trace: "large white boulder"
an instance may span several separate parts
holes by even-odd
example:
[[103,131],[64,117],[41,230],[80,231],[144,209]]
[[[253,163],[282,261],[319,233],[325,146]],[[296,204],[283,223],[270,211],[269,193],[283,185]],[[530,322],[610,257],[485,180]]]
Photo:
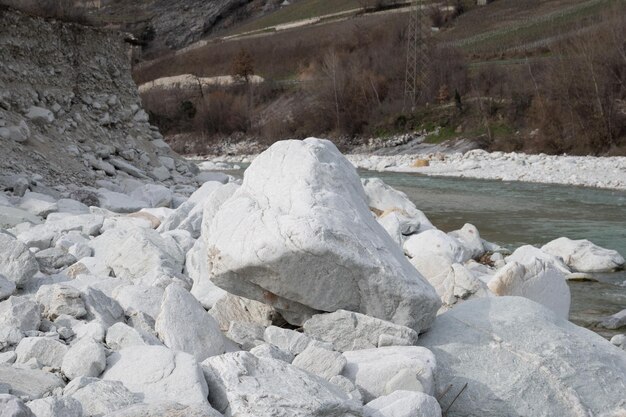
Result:
[[96,378],[81,378],[79,377],[68,384],[64,391],[64,395],[77,401],[81,404],[83,410],[84,416],[102,416],[108,413],[127,408],[132,405],[141,402],[141,395],[130,392],[120,381],[110,381],[100,380]]
[[280,141],[257,157],[245,173],[242,186],[220,208],[213,219],[206,239],[213,282],[229,292],[272,305],[291,323],[300,324],[318,311],[334,311],[340,309],[356,311],[419,330],[427,328],[433,320],[440,303],[435,291],[408,262],[398,247],[371,214],[364,191],[356,171],[331,142],[312,138],[302,141]]
[[552,310],[561,318],[568,319],[571,300],[569,287],[562,272],[554,264],[535,259],[529,263],[523,264],[516,262],[509,263],[498,271],[488,283],[489,289],[498,296],[521,296],[532,300]]
[[365,414],[369,417],[442,417],[442,412],[441,407],[435,398],[422,392],[408,391],[395,391],[388,395],[380,397],[366,404],[364,408]]
[[439,256],[451,263],[462,263],[470,259],[472,254],[460,241],[460,240],[437,229],[431,229],[415,235],[411,235],[404,243],[404,251],[410,258]]
[[158,315],[160,310],[161,300],[164,292],[163,288],[143,285],[138,285],[122,285],[115,288],[112,293],[113,297],[121,306],[126,314],[129,315],[134,312],[141,312],[146,314],[155,319]]
[[80,318],[86,315],[87,313],[80,291],[71,286],[62,284],[54,284],[50,285],[45,285],[40,287],[36,294],[36,300],[42,305],[43,309],[42,315],[50,320],[54,320],[61,315],[67,315]]
[[104,188],[101,188],[96,192],[100,202],[100,207],[117,213],[131,213],[136,212],[151,205],[149,203],[127,195],[122,193],[112,191]]
[[310,345],[293,360],[292,364],[297,367],[328,380],[335,376],[340,375],[346,363],[346,359],[341,353],[312,344],[308,344]]
[[437,257],[432,258],[420,257],[418,262],[414,262],[416,267],[428,280],[433,286],[441,297],[442,303],[442,310],[446,310],[451,308],[456,304],[465,300],[473,298],[490,296],[492,295],[485,283],[467,268],[461,264],[455,263],[446,267],[447,264],[445,260],[440,264],[445,268],[440,272],[440,265],[432,265],[437,262]]
[[0,326],[4,326],[15,327],[24,332],[34,330],[38,330],[41,323],[41,306],[27,296],[12,296],[0,303]]
[[388,336],[393,340],[404,345],[412,345],[417,342],[418,334],[412,329],[379,319],[344,310],[339,310],[333,313],[316,315],[305,322],[303,326],[305,334],[316,339],[331,343],[335,350],[342,352],[353,350],[366,349],[379,347],[381,337]]
[[572,270],[580,272],[606,272],[615,270],[623,266],[625,262],[624,258],[615,250],[605,249],[598,246],[587,240],[572,240],[565,237],[561,237],[550,242],[543,246],[541,250],[551,255],[560,257]]
[[[23,402],[20,398],[14,396],[7,393],[0,393],[0,417],[35,417],[31,411]],[[0,129],[0,135],[2,130]]]
[[564,416],[614,415],[625,406],[626,372],[626,355],[599,335],[571,323],[539,304],[522,297],[494,297],[468,301],[439,316],[430,330],[420,337],[419,344],[431,350],[437,358],[436,396],[443,396],[440,400],[443,409],[447,408],[459,393],[458,397],[447,412],[447,416],[527,416],[531,415]]
[[192,355],[182,352],[176,352],[161,346],[134,346],[112,353],[107,359],[107,369],[102,376],[103,380],[121,381],[131,392],[143,395],[143,403],[156,403],[164,401],[173,401],[183,404],[206,404],[208,393],[206,382],[201,369]]
[[162,222],[158,229],[159,232],[164,232],[180,228],[181,224],[186,221],[187,225],[195,224],[197,221],[199,226],[201,226],[202,220],[202,210],[199,208],[192,213],[195,207],[211,195],[211,194],[224,185],[222,183],[215,181],[210,181],[205,183],[190,196],[189,199],[182,204]]
[[223,415],[212,408],[208,405],[204,404],[185,405],[174,402],[165,402],[158,404],[136,404],[111,413],[107,413],[106,417],[223,417]]
[[0,301],[4,300],[11,296],[15,291],[16,289],[16,285],[13,281],[9,280],[1,274],[0,275]]
[[505,258],[506,263],[517,262],[523,264],[528,264],[532,262],[536,259],[542,260],[543,262],[551,264],[565,274],[571,274],[570,270],[560,257],[549,254],[538,248],[531,245],[524,245],[519,247],[510,255]]
[[165,290],[161,304],[161,309],[156,321],[155,330],[165,345],[172,349],[192,354],[199,362],[211,356],[222,354],[225,350],[223,336],[216,321],[188,291],[176,284],[171,284]]
[[345,392],[321,378],[282,361],[268,358],[259,358],[248,352],[236,352],[213,357],[203,361],[202,366],[209,388],[209,400],[216,409],[228,416],[248,417],[277,416],[307,417],[314,416],[339,417],[361,417],[360,405],[350,400]]
[[270,326],[276,313],[272,307],[254,300],[250,300],[245,298],[226,293],[226,296],[220,298],[211,309],[209,313],[218,323],[221,330],[225,331],[229,329],[232,322],[257,324],[264,327]]
[[145,201],[149,207],[155,208],[164,207],[169,207],[171,204],[173,196],[172,192],[165,186],[158,184],[146,184],[137,188],[130,193],[130,197],[134,198],[141,201]]
[[354,383],[360,390],[366,402],[398,390],[417,391],[432,395],[434,391],[434,374],[437,364],[435,357],[431,351],[422,347],[414,346],[392,346],[379,348],[345,352],[343,354],[347,361],[342,374]]
[[486,252],[478,230],[474,225],[467,223],[461,229],[450,232],[449,236],[456,238],[462,245],[469,254],[469,258],[477,259]]
[[19,368],[12,366],[0,364],[0,384],[8,386],[12,394],[26,399],[38,399],[58,388],[62,388],[65,385],[62,379],[54,374],[36,369]]
[[52,396],[52,397],[43,398],[28,402],[28,407],[36,417],[83,417],[83,412],[82,405],[76,400],[70,397],[56,397]]
[[11,235],[0,229],[0,274],[4,276],[15,283],[18,287],[24,284],[36,274],[39,270],[39,265],[35,257],[24,244]]

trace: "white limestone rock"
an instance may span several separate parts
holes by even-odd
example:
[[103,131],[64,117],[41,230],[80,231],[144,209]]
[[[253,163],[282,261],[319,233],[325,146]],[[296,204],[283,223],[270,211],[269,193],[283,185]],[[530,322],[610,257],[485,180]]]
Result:
[[130,406],[118,411],[106,414],[106,417],[222,417],[224,416],[212,408],[208,405],[203,404],[185,405],[174,402],[164,402],[159,404],[138,404]]
[[435,398],[422,392],[408,391],[396,391],[388,395],[380,397],[366,404],[364,408],[364,411],[368,417],[413,417],[417,416],[424,417],[442,417],[442,412],[441,407]]
[[184,261],[184,254],[180,248],[174,241],[165,239],[157,232],[150,229],[132,228],[127,230],[121,230],[115,229],[107,231],[92,241],[91,245],[94,250],[94,256],[105,259],[106,265],[112,269],[116,277],[128,279],[136,283],[142,283],[146,285],[153,285],[159,282],[159,271],[170,271],[174,274],[181,272]]
[[0,324],[0,349],[5,349],[5,348],[17,345],[25,336],[24,332],[15,326]]
[[610,341],[612,344],[626,351],[626,334],[620,334],[613,336]]
[[102,376],[102,380],[120,381],[132,392],[143,395],[143,403],[157,403],[163,401],[174,401],[185,405],[198,404],[207,404],[208,389],[202,371],[192,355],[182,352],[177,352],[161,346],[132,346],[110,355],[107,360],[107,369]]
[[[434,287],[441,298],[442,302],[442,310],[446,311],[458,303],[468,299],[492,296],[486,284],[463,265],[456,263],[451,265],[440,273],[436,273],[438,266],[427,266],[428,264],[422,257],[416,266]],[[437,262],[437,258],[432,258],[431,262]],[[431,269],[436,274],[431,275]],[[445,262],[441,263],[445,266]]]
[[288,352],[293,355],[297,355],[303,352],[311,342],[311,340],[308,336],[293,330],[281,328],[274,326],[270,326],[265,329],[264,335],[264,339],[266,342],[276,346],[281,349]]
[[72,345],[66,355],[62,363],[61,370],[64,375],[70,380],[83,376],[86,377],[97,377],[104,371],[106,364],[106,358],[105,351],[102,345],[96,342],[91,339],[85,338]]
[[523,264],[528,264],[532,262],[536,259],[538,259],[551,264],[565,274],[571,274],[570,270],[560,257],[551,255],[531,245],[523,245],[515,250],[512,254],[506,257],[505,260],[507,263],[516,262]]
[[118,213],[131,213],[136,212],[145,207],[149,207],[149,203],[129,196],[121,193],[112,191],[104,188],[97,189],[97,195],[100,202],[100,207]]
[[269,343],[263,343],[251,349],[249,352],[260,358],[269,358],[283,361],[287,363],[292,363],[295,357],[294,355]]
[[24,244],[11,235],[0,229],[0,274],[14,283],[19,287],[24,284],[34,276],[39,270],[39,265],[35,257]]
[[83,417],[83,412],[82,405],[76,400],[72,398],[58,397],[49,397],[30,401],[27,405],[28,407],[36,417]]
[[509,263],[504,267],[497,271],[493,278],[489,281],[488,286],[493,293],[499,296],[521,296],[532,300],[550,309],[563,319],[568,319],[571,300],[569,287],[562,272],[550,263],[535,259],[531,263],[523,264],[515,262]]
[[184,272],[193,280],[193,285],[191,289],[191,294],[200,301],[204,308],[210,309],[221,299],[225,297],[228,293],[211,282],[208,267],[208,257],[206,249],[206,245],[203,239],[197,239],[191,249],[187,252]]
[[221,187],[219,187],[203,200],[202,205],[203,211],[201,229],[201,237],[205,242],[209,235],[210,226],[216,214],[221,206],[236,192],[241,185],[231,182]]
[[432,229],[415,235],[411,235],[404,243],[403,249],[410,258],[423,257],[439,256],[447,260],[451,263],[463,263],[471,258],[471,252],[467,250],[463,244],[458,239],[443,232],[437,229]]
[[40,398],[56,389],[65,386],[63,380],[54,374],[36,369],[30,369],[0,364],[0,384],[5,384],[9,386],[10,392],[14,395],[27,399],[36,399]]
[[62,284],[55,284],[51,285],[45,285],[40,287],[36,294],[36,300],[43,308],[42,316],[53,321],[60,315],[68,315],[77,318],[84,317],[87,313],[84,302],[81,297],[81,292],[71,286]]
[[[394,229],[392,236],[398,232],[402,235],[406,236],[434,228],[432,224],[426,217],[403,192],[396,190],[386,184],[378,178],[361,179],[367,199],[367,204],[377,215],[378,220],[385,228],[389,232]],[[391,229],[387,229],[390,225],[397,222],[397,228]],[[394,217],[394,222],[389,221],[387,217]]]
[[356,311],[419,330],[427,328],[434,318],[440,302],[434,290],[407,261],[398,247],[371,215],[362,185],[354,167],[343,157],[331,142],[312,138],[302,141],[285,141],[276,143],[256,158],[245,173],[242,186],[220,208],[213,219],[206,239],[213,282],[229,292],[272,305],[292,324],[301,324],[318,311],[334,311],[340,309]]
[[133,312],[141,312],[146,314],[155,319],[159,313],[161,301],[164,292],[163,288],[143,285],[123,285],[115,288],[112,293],[113,297],[120,305],[128,316]]
[[0,303],[0,326],[4,326],[15,327],[24,332],[38,329],[41,322],[41,306],[37,303],[33,301],[27,296],[12,296]]
[[149,207],[155,208],[164,207],[170,207],[172,201],[173,193],[166,187],[159,184],[146,184],[129,193],[131,197],[141,201],[145,201]]
[[320,347],[310,343],[309,346],[294,359],[292,363],[295,366],[329,381],[333,376],[340,375],[346,363],[346,359],[341,353]]
[[276,314],[275,310],[271,307],[257,301],[251,300],[226,293],[226,295],[218,299],[209,312],[209,313],[218,323],[222,331],[228,330],[232,322],[248,323],[257,324],[264,327],[270,326]]
[[109,381],[99,380],[95,378],[77,378],[69,383],[64,391],[64,395],[77,401],[81,404],[84,416],[102,416],[128,407],[141,402],[141,395],[130,392],[120,381]]
[[439,316],[430,330],[420,337],[419,343],[432,351],[437,358],[436,397],[448,392],[440,401],[445,410],[467,382],[467,387],[446,413],[450,417],[471,415],[524,416],[532,415],[561,416],[613,415],[625,406],[623,392],[626,387],[626,355],[600,336],[560,318],[553,312],[537,303],[522,297],[494,297],[468,301]]
[[28,407],[26,406],[20,398],[14,396],[7,393],[0,393],[0,417],[35,417]]
[[155,330],[165,345],[172,349],[189,353],[195,356],[196,360],[200,362],[208,357],[225,353],[224,340],[218,324],[204,309],[200,304],[188,291],[176,284],[172,284],[165,289],[161,305],[161,309],[156,321]]
[[45,218],[51,213],[58,211],[58,206],[55,199],[52,197],[44,194],[33,192],[27,192],[21,199],[18,207],[23,210],[25,210],[34,215]]
[[4,275],[0,274],[0,301],[7,299],[9,297],[15,292],[16,288],[16,284],[12,281],[8,280]]
[[13,207],[0,205],[0,228],[11,228],[23,223],[29,223],[35,225],[42,223],[42,219],[24,210]]
[[598,324],[598,326],[603,328],[615,330],[620,328],[626,326],[626,309],[625,309],[610,316],[603,318]]
[[304,417],[317,416],[338,417],[361,416],[360,405],[353,401],[338,387],[318,377],[279,360],[264,358],[259,358],[248,352],[236,352],[213,357],[203,361],[202,366],[209,388],[209,401],[218,411],[229,416],[252,417],[288,415],[294,417]]
[[477,259],[485,253],[485,249],[478,230],[474,225],[467,223],[460,229],[449,233],[449,235],[457,239],[462,244],[471,259]]
[[119,303],[99,290],[88,286],[82,294],[82,298],[88,313],[88,318],[97,320],[103,324],[107,328],[120,321],[123,319],[124,312]]
[[420,391],[430,395],[434,393],[434,374],[437,364],[435,357],[431,351],[422,347],[414,346],[394,346],[346,352],[342,353],[347,362],[341,374],[353,382],[360,390],[366,402],[398,390]]
[[[223,186],[220,182],[212,181],[205,183],[189,197],[189,199],[182,204],[159,226],[158,231],[163,232],[173,230],[179,228],[182,222],[188,218],[195,207],[211,195],[214,191]],[[196,210],[192,216],[193,217],[199,218],[200,224],[202,221],[202,210]],[[187,223],[193,223],[190,218]]]
[[68,351],[68,347],[63,343],[48,337],[26,337],[20,341],[16,348],[16,363],[26,363],[35,358],[39,364],[56,369],[60,369],[64,358]]
[[154,337],[150,337],[150,335],[140,331],[123,323],[117,323],[107,329],[106,338],[106,344],[111,350],[118,351],[130,346],[153,345],[161,345],[160,341]]
[[256,346],[264,343],[264,332],[265,328],[259,325],[251,323],[245,323],[232,321],[226,335],[229,339],[241,346],[245,350],[249,350]]
[[561,237],[550,242],[542,247],[541,250],[551,255],[562,258],[566,265],[574,271],[581,272],[609,272],[621,268],[625,262],[624,258],[615,250],[605,249],[598,246],[587,240],[572,240],[565,237]]
[[305,334],[316,339],[332,343],[334,349],[340,352],[378,347],[380,337],[384,335],[391,336],[400,340],[402,345],[412,345],[417,342],[418,334],[412,329],[372,317],[344,310],[339,310],[333,313],[316,315],[305,322],[303,326]]
[[26,111],[25,117],[33,122],[33,123],[41,125],[47,125],[54,122],[55,118],[53,113],[49,110],[45,108],[36,106],[32,106]]

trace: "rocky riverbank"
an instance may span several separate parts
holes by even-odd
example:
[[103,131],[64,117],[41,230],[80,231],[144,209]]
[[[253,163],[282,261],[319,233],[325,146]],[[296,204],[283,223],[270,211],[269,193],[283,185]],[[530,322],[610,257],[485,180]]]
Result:
[[[617,416],[626,411],[626,336],[617,335],[611,342],[567,321],[571,296],[565,279],[585,273],[623,268],[624,257],[583,240],[557,239],[539,248],[524,245],[511,253],[481,238],[478,230],[470,224],[448,234],[440,230],[403,194],[378,179],[360,179],[353,165],[328,140],[280,141],[258,156],[247,170],[242,182],[226,175],[208,172],[172,178],[167,183],[118,175],[97,187],[81,186],[51,194],[28,183],[22,193],[0,192],[0,393],[0,410],[12,416],[251,416],[349,416],[353,417],[582,415]],[[606,319],[604,326],[621,329],[625,312]]]
[[[390,155],[366,154],[349,154],[345,156],[356,168],[378,171],[403,172],[417,173],[425,175],[471,178],[567,185],[626,190],[626,157],[556,156],[542,154],[532,155],[517,153],[488,152],[476,149],[464,152],[460,152],[455,149],[422,153],[403,153]],[[250,163],[256,155],[239,155],[235,156],[218,156],[192,159],[205,159],[204,168],[222,170],[232,168],[233,164]]]

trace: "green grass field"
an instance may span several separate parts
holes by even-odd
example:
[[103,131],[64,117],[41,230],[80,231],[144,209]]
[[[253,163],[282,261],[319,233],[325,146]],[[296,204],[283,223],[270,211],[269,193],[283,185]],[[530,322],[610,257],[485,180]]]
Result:
[[361,5],[358,0],[301,0],[291,5],[239,26],[232,31],[225,34],[232,35],[236,34],[262,30],[266,28],[283,24],[330,14],[338,13],[354,9],[359,9]]

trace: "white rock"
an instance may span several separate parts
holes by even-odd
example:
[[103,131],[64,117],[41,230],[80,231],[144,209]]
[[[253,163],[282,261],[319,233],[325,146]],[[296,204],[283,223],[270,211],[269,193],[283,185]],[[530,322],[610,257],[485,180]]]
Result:
[[102,345],[88,338],[81,340],[70,347],[62,363],[61,370],[66,377],[71,380],[81,376],[88,377],[97,377],[102,373],[106,365],[106,357],[104,349]]
[[626,351],[626,334],[620,334],[613,336],[610,341],[612,344],[616,346],[621,348]]
[[385,223],[389,224],[384,220],[390,215],[394,213],[400,224],[399,230],[402,235],[408,235],[420,232],[434,228],[432,224],[422,212],[416,208],[416,207],[404,193],[394,189],[386,184],[379,178],[361,179],[366,194],[368,206],[381,214],[377,216],[381,224]]
[[374,219],[366,202],[366,197],[355,169],[338,151],[331,142],[315,139],[278,142],[256,158],[245,174],[242,186],[220,207],[211,224],[207,239],[207,249],[212,270],[212,281],[229,292],[272,305],[292,324],[301,324],[316,312],[343,309],[359,312],[419,330],[426,328],[434,318],[440,302],[434,290],[411,266],[391,238]]
[[32,278],[39,270],[39,265],[35,257],[22,242],[0,229],[0,274],[14,283],[19,287]]
[[18,297],[12,296],[0,303],[0,326],[4,326],[15,327],[24,332],[38,329],[41,322],[40,311],[41,308],[39,304],[33,301],[29,297],[23,296]]
[[147,202],[133,198],[125,194],[120,193],[108,190],[104,188],[99,188],[97,193],[100,203],[100,207],[110,210],[117,213],[132,213],[140,210],[145,207],[150,206]]
[[420,392],[408,391],[396,391],[388,395],[376,399],[368,403],[364,408],[365,413],[370,417],[412,417],[416,416],[425,417],[441,417],[442,413],[440,405],[434,397]]
[[147,203],[149,207],[155,208],[162,207],[168,207],[171,205],[173,194],[167,187],[157,184],[146,184],[130,192],[130,197]]
[[294,355],[271,344],[267,343],[263,343],[251,349],[249,352],[260,358],[268,358],[275,359],[283,361],[287,363],[291,363],[294,359]]
[[63,343],[48,337],[26,337],[20,341],[15,350],[17,356],[16,363],[25,363],[34,358],[43,366],[47,366],[56,369],[60,369],[64,357],[68,351],[68,347]]
[[4,384],[8,385],[12,394],[27,399],[38,399],[58,388],[64,386],[63,381],[54,374],[36,369],[30,369],[14,367],[9,365],[0,365],[0,384]]
[[474,225],[467,223],[460,229],[449,233],[449,235],[457,239],[469,254],[470,258],[476,259],[483,255],[485,251],[478,229]]
[[106,417],[193,417],[222,417],[224,416],[213,409],[208,405],[201,404],[185,405],[173,402],[165,402],[160,404],[136,404],[118,411],[107,414]]
[[[457,263],[451,265],[441,273],[434,275],[430,275],[431,270],[436,271],[436,269],[425,265],[428,263],[423,262],[426,258],[421,257],[419,262],[417,262],[416,267],[428,280],[433,286],[441,297],[442,303],[442,310],[446,310],[458,303],[468,299],[480,297],[492,296],[486,284],[480,279],[475,276],[472,272],[462,265]],[[430,258],[435,263],[437,258]],[[447,265],[444,261],[442,265]]]
[[437,229],[433,229],[408,237],[403,246],[405,252],[410,258],[436,256],[440,256],[446,259],[451,263],[463,263],[471,258],[471,254],[459,240]]
[[264,334],[264,339],[266,342],[276,346],[281,349],[288,352],[293,355],[298,355],[304,351],[311,341],[311,339],[304,334],[288,329],[280,328],[275,326],[266,327]]
[[69,199],[65,198],[66,199],[59,199],[57,202],[58,211],[63,213],[82,214],[89,214],[89,207],[82,203],[73,199]]
[[4,300],[11,296],[15,291],[16,290],[16,286],[14,282],[7,279],[4,275],[0,274],[0,301]]
[[0,228],[11,228],[19,224],[25,223],[25,222],[36,225],[41,223],[42,219],[24,210],[19,209],[14,207],[2,206],[0,204]]
[[8,352],[4,352],[0,353],[0,364],[14,364],[17,357],[16,353],[13,351],[6,351]]
[[536,259],[528,264],[522,264],[515,262],[509,263],[497,272],[488,284],[489,289],[498,296],[504,296],[508,295],[525,297],[545,306],[553,311],[561,318],[568,319],[571,300],[569,287],[562,272],[552,264]]
[[25,116],[33,122],[38,124],[45,125],[52,123],[55,119],[54,114],[49,110],[45,108],[35,106],[31,106],[28,110]]
[[360,406],[354,402],[338,387],[320,378],[282,361],[266,358],[259,358],[248,352],[236,352],[210,358],[201,363],[209,388],[209,400],[217,410],[230,416],[247,417],[272,416],[288,415],[295,417],[325,416],[330,417],[360,416]]
[[124,310],[127,315],[136,311],[145,313],[155,319],[159,313],[160,309],[161,301],[164,291],[162,288],[142,285],[123,285],[114,289],[112,294],[114,298]]
[[366,402],[397,390],[418,390],[427,394],[432,395],[434,391],[434,374],[436,366],[435,355],[427,349],[415,346],[395,346],[346,352],[342,353],[348,361],[341,374],[351,380],[361,391]]
[[[420,344],[432,350],[437,359],[436,397],[448,392],[440,401],[443,409],[447,408],[466,383],[466,387],[447,412],[449,417],[470,415],[525,416],[531,415],[562,416],[613,415],[624,407],[624,390],[626,386],[626,355],[600,336],[558,317],[550,310],[530,300],[520,297],[494,297],[468,301],[439,316],[430,330],[420,337]],[[601,381],[612,381],[606,384],[599,382],[598,375],[602,375]]]
[[403,341],[402,345],[411,345],[417,342],[418,334],[412,329],[382,320],[356,313],[343,310],[339,310],[333,313],[316,315],[305,322],[303,326],[305,334],[316,339],[332,343],[334,349],[341,352],[378,347],[378,343],[382,335],[391,336]]
[[20,201],[19,208],[25,210],[34,215],[45,218],[51,213],[58,211],[58,207],[54,198],[47,195],[34,192],[27,192]]
[[271,307],[253,300],[248,299],[230,294],[226,294],[225,296],[220,298],[214,305],[208,313],[218,322],[220,329],[224,331],[228,330],[232,322],[249,323],[257,324],[264,327],[270,326],[275,315],[275,310]]
[[245,350],[249,350],[258,345],[263,344],[265,328],[259,325],[251,323],[245,323],[232,321],[226,335],[229,339],[235,342]]
[[345,377],[341,375],[337,375],[330,378],[329,382],[339,387],[347,394],[350,399],[355,400],[359,404],[363,404],[363,399],[361,393],[354,383]]
[[193,246],[186,255],[185,272],[193,281],[193,285],[190,293],[200,301],[204,308],[210,309],[221,299],[228,293],[211,282],[208,267],[208,258],[206,249],[206,245],[203,239],[197,239]]
[[608,329],[618,329],[622,327],[626,326],[626,309],[607,317],[603,318],[598,324],[598,326]]
[[94,288],[89,287],[83,292],[82,296],[85,306],[88,312],[88,317],[95,319],[102,323],[104,326],[109,327],[115,323],[123,319],[124,312],[119,303],[99,290]]
[[164,181],[170,178],[171,178],[171,174],[167,167],[163,166],[158,166],[160,167],[154,168],[151,172],[152,176],[156,179],[160,181]]
[[[213,192],[224,185],[220,183],[213,181],[205,183],[189,197],[189,199],[179,207],[166,219],[162,223],[158,230],[159,232],[163,232],[176,229],[189,215],[196,205],[200,203],[213,193]],[[200,211],[197,215],[201,215]]]
[[43,309],[42,316],[53,321],[60,315],[67,315],[79,318],[85,316],[87,313],[84,302],[81,298],[81,292],[68,285],[59,284],[41,286],[37,292],[36,296],[36,300],[42,305]]
[[515,250],[511,255],[506,257],[505,259],[507,263],[516,262],[523,264],[528,264],[534,261],[535,258],[551,264],[565,274],[570,274],[570,270],[560,257],[551,255],[531,245],[523,245]]
[[102,277],[107,277],[111,275],[112,270],[106,264],[105,260],[101,258],[87,257],[81,259],[76,263],[65,269],[62,272],[71,278],[76,278],[82,274],[89,274]]
[[346,360],[341,353],[323,348],[311,344],[292,361],[293,365],[313,374],[329,380],[334,376],[341,374],[341,372],[346,364]]
[[207,403],[208,390],[204,376],[193,356],[183,352],[176,352],[160,346],[133,346],[111,354],[107,360],[107,369],[101,379],[120,381],[132,392],[144,395],[143,402],[148,403],[157,403],[161,401],[175,401],[186,405],[199,403],[203,404]]
[[82,417],[83,415],[82,405],[76,400],[72,398],[56,397],[48,397],[31,401],[27,404],[29,409],[31,410],[36,417]]
[[203,215],[202,213],[201,235],[204,241],[208,238],[210,225],[219,209],[237,190],[240,186],[235,183],[229,183],[221,187],[219,187],[206,198],[202,201]]
[[0,324],[0,349],[4,349],[4,348],[17,345],[25,336],[24,332],[18,328],[14,326],[10,325]]
[[157,339],[156,341],[152,338],[147,337],[138,330],[123,323],[117,323],[107,329],[106,338],[106,343],[111,350],[118,351],[131,346],[135,346],[160,344]]
[[7,393],[0,393],[0,407],[1,417],[35,417],[26,405],[22,401],[22,400],[14,396]]
[[[83,378],[78,378],[68,384],[65,395],[77,401],[81,404],[84,416],[100,416],[126,408],[134,404],[141,402],[141,396],[130,392],[121,382],[115,381],[104,381],[93,378],[85,378],[87,380],[83,382]],[[77,382],[80,383],[73,387]]]
[[172,284],[166,288],[162,300],[160,312],[156,320],[155,329],[163,343],[172,349],[189,353],[195,356],[198,361],[202,361],[208,357],[224,353],[224,340],[217,323],[191,294],[177,284]]
[[583,272],[608,272],[619,268],[624,265],[625,261],[623,257],[616,251],[602,248],[587,240],[573,240],[563,237],[561,237],[550,242],[541,248],[542,251],[554,256],[562,258],[566,265],[574,271]]

